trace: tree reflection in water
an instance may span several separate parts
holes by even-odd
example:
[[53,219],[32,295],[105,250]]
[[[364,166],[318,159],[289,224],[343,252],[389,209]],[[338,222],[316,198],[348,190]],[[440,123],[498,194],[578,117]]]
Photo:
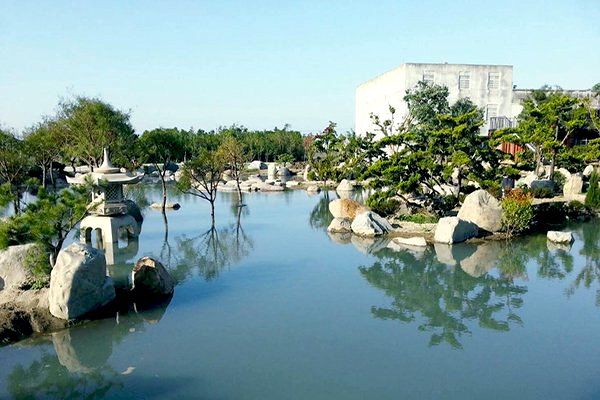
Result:
[[200,235],[189,238],[183,235],[175,239],[177,248],[177,258],[176,265],[171,268],[172,275],[177,282],[182,282],[189,278],[195,269],[206,280],[216,279],[221,270],[238,262],[249,255],[254,245],[252,240],[245,232],[241,223],[241,215],[248,213],[248,206],[236,207],[237,218],[235,223],[221,229],[213,227]]
[[110,397],[110,393],[123,387],[122,378],[128,371],[116,371],[109,363],[114,344],[122,342],[127,335],[145,330],[147,326],[158,323],[165,313],[171,298],[167,297],[158,303],[149,304],[131,303],[126,301],[117,306],[121,318],[102,319],[90,322],[84,325],[56,332],[48,336],[21,342],[20,346],[41,345],[40,341],[51,341],[55,352],[44,349],[39,358],[31,362],[28,366],[16,365],[8,376],[7,389],[13,398],[18,399],[50,398],[57,399],[97,399]]
[[[594,282],[600,283],[600,231],[597,221],[583,224],[580,232],[582,237],[583,244],[579,254],[583,256],[584,265],[577,274],[573,282],[567,292],[570,295],[574,293],[576,289],[583,285],[585,288],[590,288]],[[596,306],[600,307],[600,288],[596,288]]]
[[522,321],[516,313],[523,303],[522,297],[527,291],[526,287],[515,284],[512,278],[514,271],[509,274],[497,277],[487,274],[478,277],[469,275],[460,268],[453,268],[440,262],[432,249],[428,248],[416,258],[414,253],[406,251],[393,252],[386,249],[377,254],[378,260],[370,266],[359,266],[360,272],[371,285],[384,291],[393,301],[389,307],[371,307],[374,318],[398,320],[407,323],[418,322],[418,331],[431,332],[429,345],[434,346],[445,342],[454,348],[461,349],[463,336],[472,334],[469,322],[477,322],[480,327],[497,331],[509,331],[511,324],[521,325]]

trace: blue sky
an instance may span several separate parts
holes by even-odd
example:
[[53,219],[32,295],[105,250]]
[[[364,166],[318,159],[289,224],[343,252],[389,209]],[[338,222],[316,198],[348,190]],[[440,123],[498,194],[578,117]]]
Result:
[[331,119],[343,133],[354,126],[354,92],[357,85],[405,62],[430,62],[506,64],[514,65],[514,83],[521,89],[556,83],[564,88],[585,89],[600,81],[600,0],[416,1],[225,1],[20,1],[0,0],[0,125],[19,131],[55,111],[59,99],[75,95],[98,96],[119,108],[131,111],[132,122],[138,133],[158,126],[211,129],[220,125],[241,124],[253,129],[266,129],[287,124],[306,133],[323,129]]

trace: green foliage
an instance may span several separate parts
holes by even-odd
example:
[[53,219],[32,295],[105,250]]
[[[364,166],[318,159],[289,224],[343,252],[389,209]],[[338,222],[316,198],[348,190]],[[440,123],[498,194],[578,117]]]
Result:
[[341,160],[340,157],[338,146],[342,140],[335,130],[336,123],[330,122],[320,135],[315,136],[314,140],[311,147],[308,155],[310,164],[312,168],[312,176],[318,180],[324,181],[337,179],[338,172],[337,167]]
[[401,221],[403,221],[412,222],[420,224],[432,223],[436,223],[439,221],[439,217],[432,215],[424,213],[415,213],[417,214],[403,215],[399,216],[397,219]]
[[538,188],[530,189],[528,192],[535,198],[550,198],[554,197],[554,190],[549,188],[541,187],[536,187]]
[[62,101],[59,105],[59,111],[55,121],[61,134],[61,141],[64,145],[65,156],[69,159],[79,159],[93,167],[98,167],[102,160],[103,148],[110,149],[112,161],[117,165],[128,165],[135,156],[135,142],[136,138],[133,127],[131,126],[129,113],[115,109],[114,107],[98,98],[90,98],[78,96],[72,99]]
[[515,234],[521,233],[529,229],[533,221],[534,215],[532,204],[532,198],[531,194],[527,193],[520,189],[513,189],[508,192],[501,202],[502,212],[502,227],[504,231],[509,237]]
[[68,188],[58,193],[50,193],[42,188],[38,189],[38,200],[29,204],[22,214],[13,216],[6,222],[0,225],[0,249],[10,245],[35,242],[41,244],[47,252],[55,258],[60,250],[68,234],[86,214],[90,192],[90,188],[86,186]]
[[469,99],[461,99],[451,106],[448,102],[448,88],[420,82],[415,90],[408,90],[404,99],[408,105],[408,114],[400,124],[394,121],[395,109],[390,107],[391,118],[383,121],[376,115],[371,115],[372,122],[378,129],[379,139],[373,146],[380,151],[380,155],[363,174],[363,178],[374,178],[369,186],[382,192],[376,196],[381,202],[386,197],[403,196],[407,194],[415,194],[426,198],[433,206],[435,212],[442,214],[449,202],[441,201],[440,187],[457,181],[460,192],[463,182],[468,179],[475,181],[485,188],[498,180],[497,172],[490,168],[486,169],[484,165],[496,165],[499,155],[498,151],[489,146],[487,139],[481,136],[479,129],[483,122],[483,114]]
[[586,205],[594,209],[600,209],[600,196],[599,175],[595,170],[590,177],[589,188],[586,194],[585,201],[585,205]]
[[383,216],[387,216],[396,214],[401,208],[402,203],[398,199],[394,198],[390,198],[387,193],[381,192],[376,192],[368,198],[366,202],[367,206],[371,208],[375,212]]
[[24,259],[24,265],[32,274],[34,278],[30,288],[34,289],[39,289],[48,286],[50,274],[52,267],[49,258],[49,254],[42,245],[37,244],[29,250]]
[[290,154],[288,153],[284,153],[286,154],[281,154],[277,156],[277,162],[285,167],[294,161],[294,157]]

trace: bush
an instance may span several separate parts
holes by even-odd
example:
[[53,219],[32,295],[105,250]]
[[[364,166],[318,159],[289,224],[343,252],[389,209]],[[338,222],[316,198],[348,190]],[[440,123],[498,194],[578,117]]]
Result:
[[433,215],[422,213],[418,213],[416,214],[406,215],[402,215],[397,218],[398,220],[403,221],[412,222],[420,224],[431,223],[436,223],[440,220],[439,219],[438,217]]
[[566,177],[560,171],[556,171],[553,176],[552,180],[554,184],[555,188],[555,193],[560,194],[562,194],[565,182],[566,182]]
[[387,193],[379,192],[375,192],[368,198],[366,202],[367,206],[371,208],[376,213],[383,216],[387,216],[395,214],[401,209],[402,203],[397,199],[388,197]]
[[507,194],[501,202],[502,211],[502,229],[509,236],[523,232],[529,229],[533,221],[534,215],[532,204],[532,195],[520,189],[514,189],[507,192]]
[[550,198],[554,197],[554,190],[549,188],[542,187],[538,187],[530,190],[531,195],[535,198]]
[[594,209],[600,209],[600,196],[599,177],[595,170],[590,178],[589,188],[585,198],[585,205],[586,205]]

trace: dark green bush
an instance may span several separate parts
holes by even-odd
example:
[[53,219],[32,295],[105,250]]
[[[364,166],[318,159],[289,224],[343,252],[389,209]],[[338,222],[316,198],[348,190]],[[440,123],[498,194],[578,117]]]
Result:
[[433,215],[422,213],[415,213],[417,214],[406,215],[402,215],[398,217],[398,220],[403,221],[412,222],[420,224],[431,223],[436,223],[439,221],[439,217]]
[[554,197],[554,190],[549,188],[541,187],[538,188],[530,189],[530,193],[532,194],[534,198],[550,198]]
[[589,188],[585,198],[585,205],[586,205],[594,209],[600,209],[600,193],[599,178],[598,174],[595,170],[590,177]]

